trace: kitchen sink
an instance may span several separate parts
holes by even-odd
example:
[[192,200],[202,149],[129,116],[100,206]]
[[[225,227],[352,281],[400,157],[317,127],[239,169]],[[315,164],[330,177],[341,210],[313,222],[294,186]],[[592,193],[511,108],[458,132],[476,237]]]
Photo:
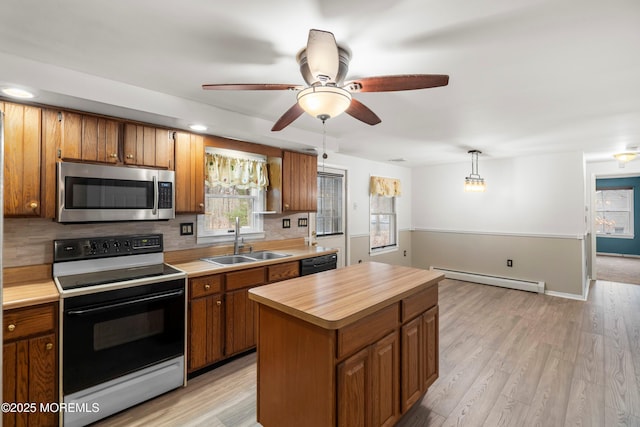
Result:
[[231,265],[267,260],[283,258],[292,255],[268,251],[260,251],[256,252],[252,252],[244,255],[227,255],[201,258],[201,260],[220,265]]
[[253,252],[246,255],[257,260],[266,260],[277,259],[287,257],[292,255],[288,254],[284,254],[275,252],[267,251],[256,251],[258,252]]
[[231,265],[250,262],[255,262],[256,259],[241,255],[225,255],[223,256],[219,256],[204,258],[201,260],[221,265]]

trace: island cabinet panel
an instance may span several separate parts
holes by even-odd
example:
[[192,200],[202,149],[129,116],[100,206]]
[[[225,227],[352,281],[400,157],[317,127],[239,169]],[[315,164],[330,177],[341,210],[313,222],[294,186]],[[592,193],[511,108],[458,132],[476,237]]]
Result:
[[294,427],[323,427],[336,425],[336,400],[335,331],[325,329],[292,317],[263,305],[259,305],[258,358],[258,420],[263,426]]
[[427,388],[438,376],[438,323],[437,284],[444,277],[441,273],[377,263],[365,263],[321,273],[312,278],[301,277],[282,283],[251,289],[248,294],[258,305],[258,422],[265,427],[309,425],[316,426],[392,426],[427,392]]
[[37,405],[35,412],[28,411],[8,412],[3,413],[3,426],[56,426],[58,421],[58,413],[40,411],[40,404],[54,403],[58,402],[58,373],[57,312],[57,302],[31,307],[5,311],[3,317],[3,401],[9,403],[32,403]]

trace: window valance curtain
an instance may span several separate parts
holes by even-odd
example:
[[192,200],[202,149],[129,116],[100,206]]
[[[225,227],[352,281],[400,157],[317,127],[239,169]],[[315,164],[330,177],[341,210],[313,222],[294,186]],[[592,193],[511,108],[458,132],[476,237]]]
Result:
[[399,179],[382,177],[374,176],[370,176],[370,194],[374,195],[392,197],[401,196],[401,183]]
[[224,156],[219,154],[205,153],[205,181],[210,186],[235,187],[240,189],[253,188],[265,189],[269,183],[266,161],[247,159],[243,159]]

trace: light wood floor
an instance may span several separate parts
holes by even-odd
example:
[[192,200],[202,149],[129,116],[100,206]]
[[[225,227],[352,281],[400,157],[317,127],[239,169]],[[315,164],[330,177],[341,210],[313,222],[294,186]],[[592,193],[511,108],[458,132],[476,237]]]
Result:
[[[398,424],[403,427],[430,426],[640,426],[640,286],[600,281],[593,285],[587,302],[583,302],[445,279],[440,285],[440,377],[431,387],[422,402],[402,418]],[[188,387],[169,393],[103,421],[99,426],[255,426],[255,354],[251,354],[190,381]]]

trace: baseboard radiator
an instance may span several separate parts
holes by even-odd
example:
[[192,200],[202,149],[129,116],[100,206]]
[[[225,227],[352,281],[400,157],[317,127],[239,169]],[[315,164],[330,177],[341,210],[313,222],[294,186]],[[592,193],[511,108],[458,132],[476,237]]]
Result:
[[493,276],[475,273],[458,271],[440,268],[431,266],[430,270],[436,271],[444,273],[446,278],[459,280],[508,288],[533,292],[540,293],[545,293],[545,282],[528,281],[516,279]]

